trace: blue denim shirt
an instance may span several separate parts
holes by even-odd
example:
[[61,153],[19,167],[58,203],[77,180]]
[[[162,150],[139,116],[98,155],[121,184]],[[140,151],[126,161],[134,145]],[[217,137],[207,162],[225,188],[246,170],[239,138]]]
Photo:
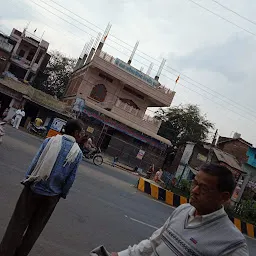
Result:
[[[76,173],[79,165],[82,159],[82,152],[79,153],[75,161],[72,163],[64,166],[65,161],[68,154],[73,145],[73,142],[64,137],[62,139],[62,144],[61,149],[53,168],[50,176],[46,181],[42,181],[32,184],[31,188],[33,192],[41,195],[50,196],[54,196],[59,195],[65,199],[75,179]],[[39,158],[43,150],[49,141],[48,137],[42,144],[39,150],[33,160],[26,174],[26,177],[31,174],[36,165]]]

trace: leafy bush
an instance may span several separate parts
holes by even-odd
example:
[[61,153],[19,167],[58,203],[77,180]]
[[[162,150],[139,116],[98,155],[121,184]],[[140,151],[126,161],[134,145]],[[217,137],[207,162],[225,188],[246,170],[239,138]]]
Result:
[[249,223],[256,225],[256,202],[253,200],[244,200],[237,204],[233,207],[227,207],[226,210],[229,215],[242,220]]

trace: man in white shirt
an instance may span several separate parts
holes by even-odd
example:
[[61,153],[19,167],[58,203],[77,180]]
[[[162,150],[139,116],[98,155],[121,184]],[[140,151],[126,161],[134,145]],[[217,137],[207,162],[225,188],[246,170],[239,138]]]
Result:
[[93,142],[93,138],[89,137],[84,146],[85,146],[85,147],[89,152],[87,155],[89,156],[94,153],[97,149],[97,147],[95,146]]
[[249,256],[248,250],[245,238],[229,219],[225,211],[223,206],[229,199],[233,190],[235,185],[232,173],[224,166],[213,164],[209,164],[202,167],[196,176],[192,184],[191,191],[190,204],[184,204],[175,209],[171,216],[161,228],[154,232],[150,238],[142,241],[138,244],[130,247],[122,252],[116,253],[112,253],[112,256],[204,256]]
[[25,118],[25,112],[23,106],[22,108],[17,110],[15,114],[15,118],[13,123],[13,127],[17,129],[18,129],[21,121],[24,116]]

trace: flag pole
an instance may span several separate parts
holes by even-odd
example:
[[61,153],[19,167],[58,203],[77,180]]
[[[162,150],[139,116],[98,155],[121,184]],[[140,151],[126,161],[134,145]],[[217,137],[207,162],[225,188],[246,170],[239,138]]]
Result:
[[180,74],[175,81],[175,84],[173,90],[174,91],[178,82],[180,78]]

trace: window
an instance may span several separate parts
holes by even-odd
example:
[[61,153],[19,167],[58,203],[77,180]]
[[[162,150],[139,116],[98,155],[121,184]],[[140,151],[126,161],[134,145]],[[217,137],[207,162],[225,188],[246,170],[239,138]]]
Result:
[[144,99],[144,97],[138,93],[131,89],[127,87],[124,87],[124,89],[122,89],[130,93],[131,94],[132,94],[141,99]]
[[21,49],[18,54],[19,55],[17,56],[24,57],[25,53],[26,52],[22,49]]
[[38,64],[43,54],[44,53],[40,52],[37,57],[35,63]]
[[21,36],[23,34],[21,32],[15,29],[14,32],[15,35]]
[[27,60],[32,61],[33,58],[35,54],[35,51],[34,50],[30,50],[30,51],[27,57]]
[[106,87],[102,84],[97,84],[99,85],[95,85],[92,90],[90,96],[90,98],[97,100],[95,101],[103,102],[105,100],[107,93]]

